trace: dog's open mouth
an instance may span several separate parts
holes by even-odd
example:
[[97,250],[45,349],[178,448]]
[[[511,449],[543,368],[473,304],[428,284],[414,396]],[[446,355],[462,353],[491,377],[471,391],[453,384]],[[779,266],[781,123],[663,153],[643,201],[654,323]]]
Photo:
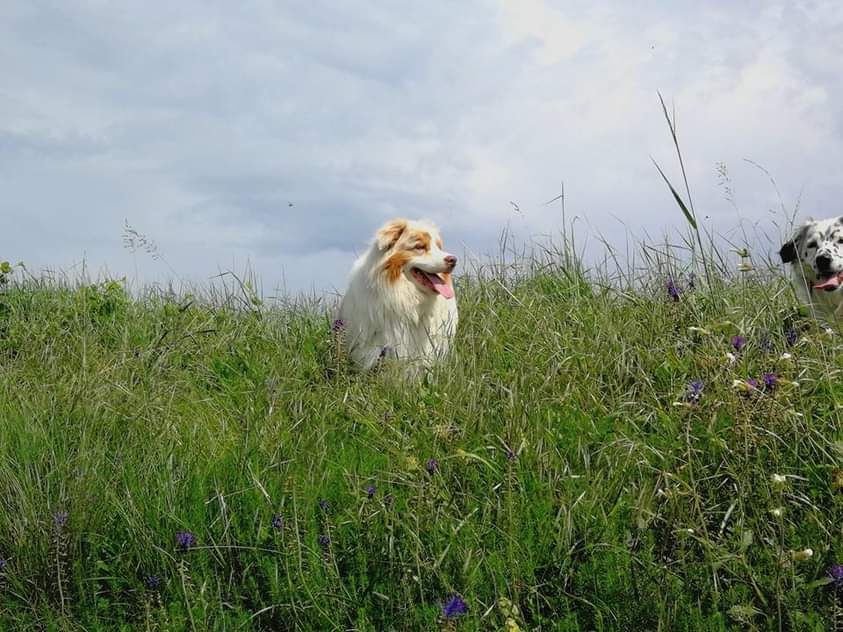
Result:
[[815,290],[821,290],[829,292],[836,290],[840,287],[843,282],[843,272],[839,272],[831,275],[814,283],[813,288]]
[[442,296],[446,299],[450,299],[454,298],[454,291],[452,287],[448,285],[440,275],[423,271],[418,268],[412,268],[411,272],[419,284]]

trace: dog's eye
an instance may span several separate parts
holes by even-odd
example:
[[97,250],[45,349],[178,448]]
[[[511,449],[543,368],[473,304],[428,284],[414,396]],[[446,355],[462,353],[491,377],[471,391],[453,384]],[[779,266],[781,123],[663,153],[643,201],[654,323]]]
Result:
[[422,244],[418,244],[414,246],[414,250],[419,251],[425,251],[426,249],[424,245]]
[[818,245],[816,241],[813,241],[808,244],[808,249],[817,248],[817,244]]

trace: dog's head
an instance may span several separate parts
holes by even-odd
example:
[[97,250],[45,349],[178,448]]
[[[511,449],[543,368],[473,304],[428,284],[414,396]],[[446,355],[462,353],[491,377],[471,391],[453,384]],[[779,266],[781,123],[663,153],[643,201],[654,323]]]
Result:
[[436,226],[427,221],[412,221],[404,219],[395,219],[388,222],[377,231],[374,246],[382,256],[379,268],[391,284],[406,280],[413,284],[418,291],[431,296],[439,295],[447,299],[455,298],[451,277],[458,258],[444,250],[441,236]]
[[793,238],[782,246],[779,252],[782,262],[793,264],[800,272],[810,287],[816,290],[833,291],[838,290],[843,282],[843,217],[818,221],[809,220],[798,229]]

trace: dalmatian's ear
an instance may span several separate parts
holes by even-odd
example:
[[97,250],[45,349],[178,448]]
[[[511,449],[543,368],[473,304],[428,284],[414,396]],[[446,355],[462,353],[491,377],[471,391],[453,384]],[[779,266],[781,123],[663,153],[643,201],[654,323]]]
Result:
[[797,258],[797,250],[793,239],[782,245],[779,251],[779,255],[783,263],[790,263],[794,262]]
[[779,255],[783,263],[792,263],[797,260],[799,256],[798,253],[801,242],[804,238],[808,230],[815,222],[809,218],[804,225],[796,232],[795,237],[781,246],[779,253]]

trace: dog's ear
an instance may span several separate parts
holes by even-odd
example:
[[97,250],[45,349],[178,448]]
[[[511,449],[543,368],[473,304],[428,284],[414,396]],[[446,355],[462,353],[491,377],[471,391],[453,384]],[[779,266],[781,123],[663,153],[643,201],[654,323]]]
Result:
[[794,262],[797,258],[797,251],[796,246],[794,240],[791,240],[782,245],[779,254],[783,263],[790,263]]
[[407,220],[403,219],[394,219],[388,222],[377,231],[376,238],[377,247],[382,251],[391,248],[399,239],[407,227]]
[[792,263],[798,259],[798,252],[801,242],[804,238],[810,226],[816,222],[809,219],[797,232],[793,239],[783,244],[779,252],[779,255],[783,263]]

